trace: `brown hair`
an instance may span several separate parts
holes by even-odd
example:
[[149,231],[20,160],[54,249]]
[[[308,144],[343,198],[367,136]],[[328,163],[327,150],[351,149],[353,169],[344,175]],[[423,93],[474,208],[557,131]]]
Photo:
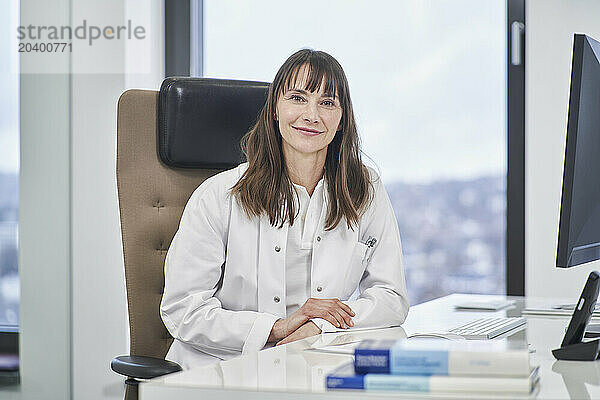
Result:
[[241,143],[243,151],[249,164],[247,169],[231,190],[249,217],[266,214],[272,226],[279,225],[281,228],[286,220],[292,225],[296,214],[294,196],[297,196],[289,177],[282,149],[282,139],[274,116],[278,98],[296,83],[299,70],[305,65],[308,69],[308,77],[305,89],[311,92],[318,91],[322,83],[326,86],[324,92],[339,98],[342,111],[341,127],[328,147],[325,164],[325,177],[327,184],[329,201],[325,225],[326,231],[335,228],[342,218],[345,218],[349,230],[358,225],[359,219],[372,199],[372,186],[368,170],[361,160],[360,144],[346,77],[341,65],[330,55],[324,52],[307,49],[302,49],[290,56],[280,68],[269,88],[266,102],[255,125],[244,136]]

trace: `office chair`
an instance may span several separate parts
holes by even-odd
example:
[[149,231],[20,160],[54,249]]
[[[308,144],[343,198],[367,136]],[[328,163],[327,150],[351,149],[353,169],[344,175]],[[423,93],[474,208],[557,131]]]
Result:
[[117,159],[116,168],[130,332],[130,355],[117,357],[111,361],[111,369],[127,377],[125,400],[137,399],[138,380],[151,378],[182,370],[179,365],[164,358],[173,340],[160,318],[159,308],[164,286],[164,263],[167,250],[176,231],[185,205],[193,190],[207,178],[223,170],[236,166],[243,161],[239,143],[242,136],[254,124],[265,101],[268,88],[268,83],[198,78],[166,78],[159,91],[147,90],[127,90],[119,98],[117,116]]

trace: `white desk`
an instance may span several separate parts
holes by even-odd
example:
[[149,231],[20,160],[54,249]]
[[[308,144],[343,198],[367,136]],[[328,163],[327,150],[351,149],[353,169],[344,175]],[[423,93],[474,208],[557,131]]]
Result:
[[[423,394],[390,392],[330,391],[325,390],[325,377],[330,370],[353,359],[349,355],[329,354],[306,350],[315,340],[324,340],[315,337],[230,360],[211,366],[189,370],[154,379],[140,384],[140,400],[189,399],[259,399],[263,400],[274,399],[385,399],[391,397],[426,398],[431,396]],[[509,336],[505,340],[526,340],[536,352],[531,353],[532,363],[540,364],[540,381],[534,393],[526,398],[555,399],[577,399],[600,398],[600,362],[578,362],[556,361],[550,351],[559,346],[569,319],[564,317],[550,317],[528,316],[527,327]],[[355,335],[359,337],[403,337],[407,334],[445,330],[478,318],[490,316],[520,316],[523,306],[537,304],[540,300],[517,298],[516,307],[496,312],[455,311],[453,305],[459,301],[473,299],[473,295],[454,294],[412,307],[403,328],[389,328],[383,330],[333,334],[325,335]],[[472,396],[459,394],[439,396],[435,398],[516,398],[497,395],[479,394]],[[504,296],[483,296],[490,299]]]

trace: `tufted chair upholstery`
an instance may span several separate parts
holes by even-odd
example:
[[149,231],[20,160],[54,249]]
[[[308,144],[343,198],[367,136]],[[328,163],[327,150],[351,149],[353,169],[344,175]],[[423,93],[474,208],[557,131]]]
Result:
[[164,262],[167,250],[176,231],[185,205],[193,190],[208,177],[218,172],[218,170],[188,169],[175,169],[167,167],[160,161],[156,147],[157,91],[145,90],[128,90],[122,94],[118,102],[117,143],[117,179],[124,259],[130,328],[130,351],[132,355],[141,355],[164,358],[173,340],[163,324],[159,314],[159,307],[164,285]]
[[[173,340],[162,321],[158,311],[164,287],[164,263],[167,250],[176,231],[185,205],[193,190],[207,178],[223,170],[202,168],[197,166],[182,168],[167,166],[159,154],[157,134],[159,91],[138,89],[125,91],[119,98],[117,114],[117,157],[116,168],[130,331],[130,356],[117,357],[111,365],[116,372],[131,377],[127,382],[126,399],[137,399],[137,382],[134,378],[157,376],[180,369],[177,364],[171,362],[175,367],[167,372],[163,368],[164,358]],[[196,120],[198,107],[207,115],[202,117],[202,129],[198,129],[198,121],[187,127],[187,134],[208,130],[212,133],[223,118],[232,119],[231,112],[222,112],[223,108],[213,110],[213,94],[215,85],[230,85],[224,101],[230,105],[234,96],[237,101],[240,93],[242,103],[252,103],[252,110],[239,112],[254,115],[262,104],[247,93],[252,90],[256,93],[257,83],[253,84],[254,89],[244,89],[245,82],[186,78],[169,78],[204,84],[209,81],[209,95],[205,94],[198,104],[194,102],[188,120]],[[148,375],[135,375],[137,367],[148,367],[131,361],[135,356],[146,356],[158,359]],[[230,138],[238,143],[245,130],[228,126],[224,131],[218,134],[220,140],[227,134],[238,135]],[[202,141],[212,157],[219,150],[211,148],[210,139]],[[181,132],[179,117],[180,111],[176,109],[177,125],[172,131]],[[260,83],[259,97],[266,93],[267,84]],[[231,158],[226,164],[232,165]],[[237,105],[234,110],[243,108]],[[196,95],[193,88],[192,95]]]

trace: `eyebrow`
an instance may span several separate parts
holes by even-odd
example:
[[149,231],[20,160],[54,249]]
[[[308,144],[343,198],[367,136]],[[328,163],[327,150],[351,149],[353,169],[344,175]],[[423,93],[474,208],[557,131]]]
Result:
[[[297,92],[304,95],[308,95],[308,93],[306,90],[293,88],[288,90],[290,91]],[[333,94],[324,93],[321,97],[321,98],[330,97],[334,99],[337,97]]]

